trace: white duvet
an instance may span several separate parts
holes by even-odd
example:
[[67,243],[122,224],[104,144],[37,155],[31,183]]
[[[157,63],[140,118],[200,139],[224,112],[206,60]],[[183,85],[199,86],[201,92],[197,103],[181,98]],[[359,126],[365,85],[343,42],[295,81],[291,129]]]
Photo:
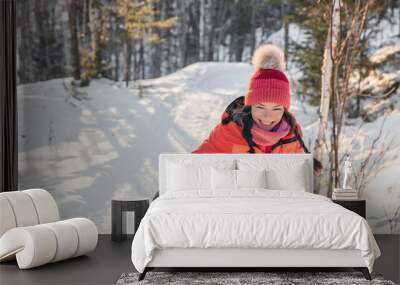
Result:
[[380,256],[380,252],[369,226],[365,219],[354,213],[334,203],[329,199],[323,196],[305,192],[256,189],[250,189],[226,193],[219,193],[218,197],[203,192],[200,196],[197,191],[189,191],[173,192],[164,194],[152,202],[135,235],[132,245],[132,261],[136,269],[141,273],[152,258],[154,249],[175,248],[304,248],[325,249],[359,249],[367,267],[371,273],[374,260]]

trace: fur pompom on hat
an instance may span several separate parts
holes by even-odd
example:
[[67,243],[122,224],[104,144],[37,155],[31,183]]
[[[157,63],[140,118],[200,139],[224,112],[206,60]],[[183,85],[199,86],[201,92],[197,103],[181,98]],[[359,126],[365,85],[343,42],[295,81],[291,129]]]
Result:
[[252,64],[255,69],[275,69],[283,72],[285,69],[285,59],[283,51],[279,48],[273,45],[269,44],[264,44],[255,50],[252,59]]
[[285,63],[284,54],[282,50],[276,46],[269,44],[264,44],[255,50],[252,59],[252,64],[256,70],[249,83],[247,93],[245,97],[245,105],[251,105],[259,103],[273,103],[281,105],[288,109],[290,106],[290,92],[289,81],[283,71],[285,70]]

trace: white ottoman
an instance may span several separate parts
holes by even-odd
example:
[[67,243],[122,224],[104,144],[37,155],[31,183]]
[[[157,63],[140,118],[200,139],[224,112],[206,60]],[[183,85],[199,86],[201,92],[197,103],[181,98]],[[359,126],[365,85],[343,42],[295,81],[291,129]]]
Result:
[[59,218],[58,208],[54,200],[47,191],[40,189],[33,189],[24,191],[6,192],[0,193],[0,212],[1,216],[0,231],[0,261],[7,261],[16,258],[18,265],[20,269],[27,269],[45,264],[83,255],[95,249],[98,241],[98,232],[94,223],[90,220],[86,218],[75,218],[61,221],[57,221]]

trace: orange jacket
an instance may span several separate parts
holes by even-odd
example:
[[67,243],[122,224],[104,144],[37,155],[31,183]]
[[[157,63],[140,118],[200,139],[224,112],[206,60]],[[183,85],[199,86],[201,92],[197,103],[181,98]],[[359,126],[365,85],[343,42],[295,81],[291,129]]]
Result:
[[[222,120],[226,118],[229,115],[226,109],[221,117],[221,121],[211,132],[198,148],[191,153],[246,153],[249,151],[249,147],[242,135],[242,128],[236,122],[232,121],[225,125],[222,124]],[[296,138],[292,130],[288,135],[281,139],[272,149],[272,153],[303,153],[305,152],[300,142]],[[256,146],[254,147],[255,153],[264,153],[261,149]],[[300,126],[296,123],[300,136],[302,136],[302,132]]]

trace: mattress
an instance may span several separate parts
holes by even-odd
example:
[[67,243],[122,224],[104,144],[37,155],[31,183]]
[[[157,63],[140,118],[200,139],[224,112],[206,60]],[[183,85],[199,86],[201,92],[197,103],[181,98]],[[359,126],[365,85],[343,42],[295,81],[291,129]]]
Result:
[[258,189],[249,189],[228,193],[224,192],[219,195],[199,195],[198,191],[193,190],[165,193],[153,202],[142,220],[133,240],[131,256],[133,265],[141,273],[153,258],[156,250],[177,248],[182,249],[229,249],[321,249],[344,250],[359,250],[367,268],[372,272],[374,260],[380,256],[380,252],[369,226],[365,219],[333,202],[329,199],[323,196],[306,192]]

